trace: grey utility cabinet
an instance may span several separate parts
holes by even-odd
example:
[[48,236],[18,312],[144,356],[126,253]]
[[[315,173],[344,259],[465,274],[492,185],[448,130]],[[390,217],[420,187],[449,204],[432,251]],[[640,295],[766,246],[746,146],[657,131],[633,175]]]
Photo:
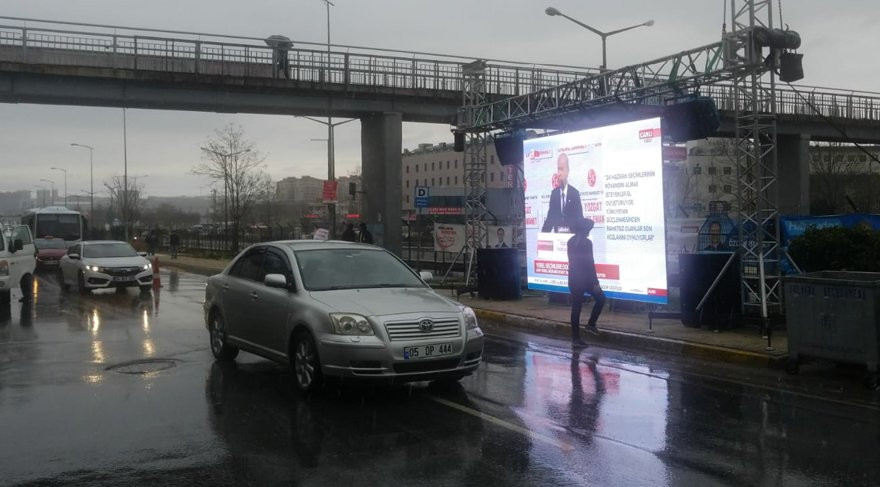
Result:
[[786,277],[784,281],[785,303],[789,352],[789,372],[796,373],[802,356],[822,358],[840,362],[862,363],[867,366],[872,387],[877,386],[878,352],[880,344],[880,273],[840,271],[822,271]]

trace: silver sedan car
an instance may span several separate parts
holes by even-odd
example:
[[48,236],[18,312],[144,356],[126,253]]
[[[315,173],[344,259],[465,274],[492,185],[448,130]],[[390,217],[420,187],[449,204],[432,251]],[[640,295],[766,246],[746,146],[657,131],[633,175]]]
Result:
[[212,352],[218,360],[233,360],[241,349],[290,366],[299,390],[311,391],[326,377],[404,382],[427,380],[457,380],[472,373],[480,364],[483,350],[483,334],[472,309],[435,293],[420,276],[393,254],[379,247],[346,242],[303,240],[256,244],[242,251],[223,272],[208,278],[204,310]]

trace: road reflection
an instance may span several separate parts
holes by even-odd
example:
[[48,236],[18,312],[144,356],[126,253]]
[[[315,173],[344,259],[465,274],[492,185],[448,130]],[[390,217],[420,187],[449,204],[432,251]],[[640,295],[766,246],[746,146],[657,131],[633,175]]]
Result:
[[[356,479],[363,485],[422,484],[486,485],[504,478],[505,485],[530,485],[528,480],[530,439],[514,429],[523,426],[506,423],[516,414],[480,409],[471,400],[462,385],[420,384],[414,386],[372,387],[330,384],[322,391],[305,398],[293,390],[290,375],[269,362],[235,364],[217,363],[211,366],[206,385],[210,424],[226,445],[233,464],[242,465],[241,479],[270,467],[283,473],[277,480],[301,480],[310,476],[303,471],[315,470],[315,476],[330,486],[334,479]],[[497,426],[484,424],[479,417],[487,413],[499,418]]]

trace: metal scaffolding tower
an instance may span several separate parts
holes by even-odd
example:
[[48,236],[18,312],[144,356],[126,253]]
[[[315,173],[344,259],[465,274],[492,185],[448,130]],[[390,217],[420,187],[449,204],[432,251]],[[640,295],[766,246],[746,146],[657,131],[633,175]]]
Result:
[[[738,184],[739,246],[743,311],[758,314],[764,319],[765,333],[770,333],[766,321],[770,313],[780,313],[782,304],[781,283],[777,169],[777,145],[775,75],[772,70],[767,70],[762,48],[752,33],[759,27],[773,29],[773,0],[751,0],[740,2],[730,0],[732,31],[725,37],[730,55],[725,61],[730,64],[756,67],[744,75],[734,78],[736,135],[736,157]],[[775,66],[778,53],[771,51],[770,63]]]
[[[486,205],[487,144],[492,142],[488,132],[481,130],[470,130],[465,133],[465,139],[463,159],[465,190],[465,212],[468,258],[465,288],[470,287],[473,268],[477,248],[488,246],[488,232],[486,223],[489,215]],[[463,107],[477,107],[487,103],[486,88],[486,61],[478,60],[462,66],[463,76]],[[480,120],[472,120],[476,125]]]

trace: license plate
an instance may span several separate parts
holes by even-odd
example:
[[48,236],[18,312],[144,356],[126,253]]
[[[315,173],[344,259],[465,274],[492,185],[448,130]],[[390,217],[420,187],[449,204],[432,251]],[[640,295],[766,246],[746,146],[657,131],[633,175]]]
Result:
[[403,348],[404,360],[415,359],[429,358],[447,355],[451,355],[453,352],[453,348],[451,343],[444,343],[442,344],[435,344]]
[[136,278],[133,276],[117,276],[119,277],[114,277],[113,280],[115,282],[129,282],[134,280]]

